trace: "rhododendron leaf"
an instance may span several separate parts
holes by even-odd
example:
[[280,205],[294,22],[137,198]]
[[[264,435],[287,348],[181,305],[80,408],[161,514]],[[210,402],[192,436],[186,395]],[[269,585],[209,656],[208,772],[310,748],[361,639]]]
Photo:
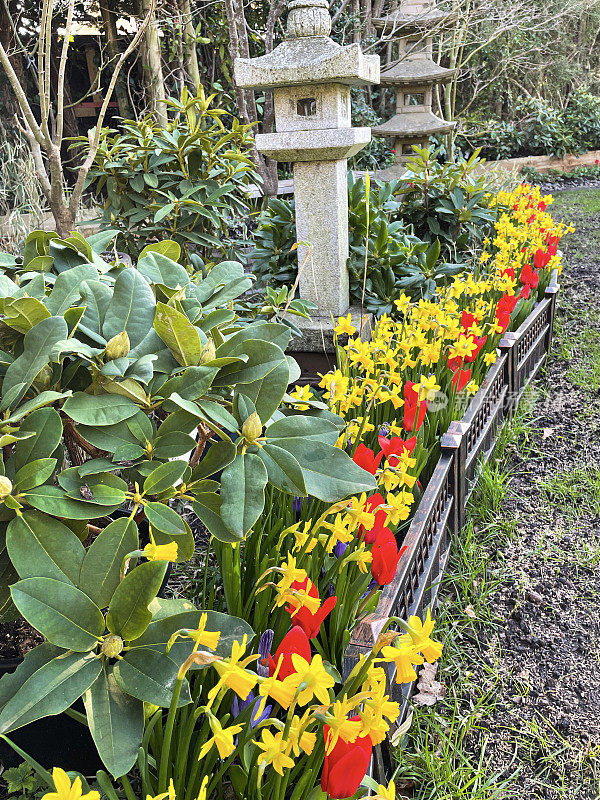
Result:
[[[163,653],[146,648],[135,648],[128,651],[114,667],[114,677],[119,685],[127,694],[154,705],[168,708],[171,702],[178,671],[180,665]],[[178,703],[178,708],[191,703],[191,698],[188,681],[184,679]]]
[[238,542],[244,535],[238,535],[230,530],[225,524],[220,515],[222,498],[217,494],[210,492],[195,494],[195,500],[192,504],[193,511],[213,536],[220,541],[232,543]]
[[219,472],[232,462],[236,454],[236,446],[231,442],[227,440],[211,444],[203,455],[201,460],[197,466],[192,470],[192,480],[197,481],[214,475]]
[[66,400],[62,410],[75,422],[96,427],[112,426],[135,416],[139,411],[139,407],[131,400],[123,396],[92,395],[82,392],[77,392]]
[[277,439],[274,443],[294,456],[302,468],[306,489],[308,494],[326,502],[335,502],[351,495],[374,490],[378,487],[374,477],[354,463],[350,457],[340,449],[318,441],[296,437]]
[[145,504],[144,508],[146,516],[151,526],[157,530],[170,536],[175,537],[186,533],[185,523],[179,514],[172,508],[162,503],[153,501]]
[[58,520],[36,511],[27,511],[15,518],[9,523],[6,535],[6,546],[11,559],[21,578],[44,577],[77,584],[79,573],[85,554],[85,549],[76,534]]
[[[182,526],[183,530],[176,533],[165,533],[152,525],[152,531],[156,544],[160,545],[175,542],[177,545],[177,563],[189,560],[193,556],[195,549],[195,540],[191,529],[185,520],[178,516],[178,523]],[[175,512],[167,506],[162,506],[169,511]]]
[[69,707],[89,688],[99,675],[102,668],[100,660],[92,653],[64,652],[60,656],[42,665],[22,683],[5,705],[0,713],[0,734],[5,734],[43,717],[59,714]]
[[4,377],[2,387],[2,402],[0,407],[2,411],[15,406],[28,390],[38,374],[49,362],[51,349],[59,341],[67,338],[68,332],[67,324],[63,317],[53,316],[43,320],[25,334],[22,354],[9,365]]
[[119,777],[127,773],[133,766],[136,761],[144,730],[144,716],[143,703],[138,699],[125,692],[116,682],[111,666],[104,662],[100,674],[83,696],[89,729],[101,759],[108,770],[115,777]]
[[240,538],[252,527],[264,509],[264,491],[267,481],[267,471],[265,465],[258,455],[246,452],[242,455],[238,455],[231,464],[224,468],[221,479],[221,505],[220,514],[226,526]]
[[139,548],[138,529],[134,521],[128,518],[120,518],[110,523],[95,539],[85,554],[77,582],[79,586],[94,602],[100,608],[105,608],[109,603],[114,592],[119,585],[121,568],[125,555]]
[[130,343],[132,349],[142,342],[152,328],[155,312],[155,300],[153,291],[143,275],[137,269],[124,269],[118,275],[115,282],[113,295],[107,308],[102,328],[102,335],[107,341],[123,331],[127,332]]
[[296,437],[302,440],[310,439],[335,445],[339,436],[338,428],[330,420],[317,417],[298,415],[284,417],[270,425],[266,431],[267,440],[271,443],[276,444],[278,439],[284,439],[288,440]]
[[52,475],[57,464],[57,458],[43,458],[33,460],[26,464],[17,471],[13,482],[15,487],[20,491],[26,491],[42,484]]
[[45,484],[24,493],[24,498],[29,505],[39,510],[57,517],[85,520],[95,519],[113,512],[121,505],[122,501],[116,494],[111,496],[116,498],[116,502],[111,502],[104,504],[76,500],[66,494],[61,488]]
[[[240,362],[221,368],[213,383],[217,387],[228,386],[241,383],[246,384],[263,379],[282,363],[288,364],[282,348],[271,342],[254,339],[240,342],[238,351],[230,354],[235,355],[245,354],[249,359],[245,362]],[[217,348],[217,357],[222,357],[221,348]],[[226,346],[228,342],[221,346]]]
[[131,570],[119,584],[110,601],[106,622],[109,631],[118,635],[126,641],[135,640],[145,631],[151,619],[151,613],[148,609],[148,605],[156,596],[163,581],[167,563],[163,561],[151,561],[143,563]]
[[255,409],[263,422],[269,421],[278,408],[290,382],[290,371],[287,361],[282,361],[269,375],[259,380],[244,385],[244,395],[254,403]]
[[207,337],[197,329],[183,313],[159,301],[156,306],[156,316],[153,324],[157,334],[167,346],[178,363],[184,366],[199,365],[202,357],[202,349]]
[[187,467],[186,461],[170,461],[160,465],[150,473],[144,482],[143,487],[144,494],[149,495],[157,495],[167,490],[175,485],[181,478]]
[[303,496],[307,495],[302,469],[299,463],[290,452],[278,447],[274,444],[266,444],[259,450],[258,455],[266,466],[269,482],[280,489],[294,495]]
[[99,609],[88,596],[71,584],[46,577],[25,578],[11,587],[11,596],[18,609],[28,622],[54,645],[79,652],[84,652],[94,647],[105,628],[103,616]]

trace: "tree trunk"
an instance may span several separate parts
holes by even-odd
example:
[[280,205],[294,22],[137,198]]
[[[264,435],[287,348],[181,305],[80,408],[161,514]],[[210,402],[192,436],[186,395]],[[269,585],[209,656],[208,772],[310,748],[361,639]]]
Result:
[[196,35],[194,26],[192,20],[192,16],[190,0],[179,0],[179,9],[182,20],[183,43],[184,68],[186,75],[186,80],[196,94],[201,85],[199,64],[196,49]]
[[[244,11],[243,0],[225,0],[229,31],[229,45],[231,60],[233,64],[236,58],[250,58],[250,52]],[[252,151],[252,157],[263,182],[262,190],[265,196],[269,197],[276,196],[278,191],[277,164],[263,155],[254,147]],[[258,119],[257,107],[253,90],[242,89],[236,85],[234,80],[234,86],[237,106],[241,120],[246,124],[256,123]]]
[[[160,126],[165,127],[168,122],[165,87],[162,67],[161,44],[155,13],[151,14],[144,37],[141,52],[148,104],[151,112]],[[150,0],[141,0],[143,16],[147,16],[151,8]]]
[[[22,86],[26,85],[23,57],[19,43],[16,38],[14,29],[4,0],[0,0],[0,42],[8,54],[14,70]],[[19,107],[11,87],[3,71],[0,75],[0,102],[4,111],[2,123],[7,129],[15,126],[15,117],[18,113]],[[18,16],[12,2],[8,7],[13,22],[18,24]]]
[[[112,0],[100,0],[100,9],[103,27],[107,45],[108,52],[111,60],[111,67],[114,67],[117,62],[120,55],[120,51],[117,34],[115,18],[116,11],[111,8]],[[119,108],[119,113],[122,118],[127,119],[132,117],[127,89],[124,78],[123,73],[121,73],[116,81],[115,92]]]

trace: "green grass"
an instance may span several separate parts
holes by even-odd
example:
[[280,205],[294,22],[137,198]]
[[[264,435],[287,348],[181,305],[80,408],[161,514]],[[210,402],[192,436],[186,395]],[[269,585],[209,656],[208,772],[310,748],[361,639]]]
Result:
[[[502,505],[510,489],[510,476],[506,462],[507,456],[517,447],[521,453],[531,451],[535,446],[532,431],[535,424],[535,395],[530,391],[525,402],[501,433],[495,458],[481,468],[480,479],[469,504],[468,522],[459,539],[454,542],[450,563],[441,588],[443,602],[437,617],[437,629],[445,647],[438,677],[448,689],[447,696],[430,708],[413,707],[413,722],[397,752],[399,785],[410,785],[413,800],[506,800],[521,797],[514,787],[517,765],[508,776],[501,776],[489,769],[486,750],[489,737],[485,722],[492,717],[500,698],[499,663],[488,664],[474,647],[475,634],[482,631],[493,633],[500,623],[493,615],[491,600],[501,581],[489,566],[491,553],[510,542],[516,532],[516,520],[502,515]],[[477,675],[472,669],[477,663]]]
[[551,208],[554,216],[558,218],[562,216],[566,217],[570,214],[583,214],[587,215],[591,214],[600,213],[600,189],[593,188],[561,191],[554,193],[555,201]]
[[547,493],[549,502],[565,509],[569,508],[576,516],[580,516],[584,513],[591,513],[595,515],[600,515],[600,468],[595,464],[584,463],[571,469],[562,469],[557,471],[552,478],[538,481],[540,488]]
[[[554,346],[556,358],[569,364],[566,376],[574,386],[590,391],[598,391],[600,387],[600,328],[597,315],[590,311],[583,313],[579,310],[571,309],[567,307],[565,315],[556,319]],[[577,335],[573,335],[573,322],[577,323]]]

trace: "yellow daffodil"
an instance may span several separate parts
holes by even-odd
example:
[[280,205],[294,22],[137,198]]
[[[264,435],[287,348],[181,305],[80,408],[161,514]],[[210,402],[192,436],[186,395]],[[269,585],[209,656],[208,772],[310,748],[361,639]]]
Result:
[[435,623],[431,618],[430,610],[428,609],[424,623],[418,616],[410,616],[408,623],[408,633],[414,645],[423,655],[428,662],[432,663],[438,660],[442,652],[443,644],[431,639],[431,634],[433,631]]
[[329,704],[329,689],[335,685],[335,680],[324,668],[322,657],[318,654],[314,655],[310,663],[297,654],[292,653],[292,662],[295,672],[286,677],[284,682],[295,690],[299,690],[298,699],[298,704],[302,706],[307,705],[315,697],[324,705]]
[[257,675],[246,671],[247,665],[259,657],[255,654],[242,659],[246,648],[247,635],[244,635],[242,643],[235,641],[233,643],[231,657],[216,661],[212,664],[219,676],[219,681],[208,694],[209,706],[213,702],[219,692],[225,687],[233,690],[244,701],[257,682]]
[[338,335],[344,335],[353,336],[356,332],[356,328],[352,325],[351,314],[350,312],[346,317],[340,317],[337,324],[334,329],[334,332]]
[[413,666],[422,665],[425,659],[420,655],[417,647],[412,642],[401,642],[398,640],[395,645],[383,647],[381,651],[382,658],[386,662],[394,662],[396,667],[396,683],[410,683],[414,681],[417,676]]
[[227,758],[235,751],[234,736],[243,730],[243,725],[234,725],[227,728],[223,728],[219,720],[209,712],[209,723],[213,736],[202,745],[199,754],[199,760],[203,759],[215,745],[221,759]]
[[283,740],[283,732],[279,731],[275,735],[266,728],[262,728],[262,739],[259,741],[253,740],[254,744],[263,751],[258,757],[258,765],[263,769],[270,764],[280,775],[284,775],[284,769],[291,769],[294,765],[293,759],[287,754],[290,750],[290,746],[289,742]]
[[[313,396],[311,386],[307,384],[303,386],[296,385],[293,391],[289,393],[290,397],[296,400],[303,401],[311,400]],[[305,403],[294,403],[296,409],[302,411],[306,410],[310,407]]]
[[100,794],[96,791],[87,792],[84,796],[82,793],[82,783],[80,778],[76,777],[72,784],[67,774],[63,769],[55,767],[52,772],[52,777],[57,791],[46,793],[41,800],[100,800]]
[[174,562],[177,561],[178,546],[176,542],[171,542],[167,544],[159,545],[155,543],[154,537],[150,534],[151,541],[144,548],[144,556],[150,561],[157,561],[161,560]]
[[350,743],[354,743],[362,731],[362,725],[360,721],[348,719],[348,715],[353,707],[347,700],[337,701],[333,704],[331,711],[325,714],[326,723],[329,728],[326,743],[326,753],[329,754],[333,749],[340,738],[345,742]]

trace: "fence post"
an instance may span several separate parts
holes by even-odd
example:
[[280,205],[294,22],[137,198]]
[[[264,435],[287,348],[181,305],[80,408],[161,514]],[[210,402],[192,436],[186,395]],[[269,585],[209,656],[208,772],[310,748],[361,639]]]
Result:
[[546,350],[548,354],[551,348],[553,336],[557,297],[558,292],[560,287],[558,281],[558,272],[555,268],[553,271],[550,283],[545,291],[545,297],[550,299],[549,322],[549,328],[546,341]]
[[501,354],[506,354],[506,360],[505,379],[507,386],[506,401],[505,399],[506,407],[505,412],[507,417],[511,418],[515,412],[518,401],[519,388],[518,383],[518,374],[517,351],[515,346],[517,342],[517,336],[515,332],[507,332],[500,341],[499,346]]
[[452,421],[447,431],[442,437],[441,445],[442,453],[449,453],[453,459],[451,470],[452,477],[451,481],[454,498],[454,509],[452,517],[453,523],[451,527],[453,535],[458,535],[464,526],[466,499],[466,439],[465,435],[469,427],[467,423],[456,421]]

